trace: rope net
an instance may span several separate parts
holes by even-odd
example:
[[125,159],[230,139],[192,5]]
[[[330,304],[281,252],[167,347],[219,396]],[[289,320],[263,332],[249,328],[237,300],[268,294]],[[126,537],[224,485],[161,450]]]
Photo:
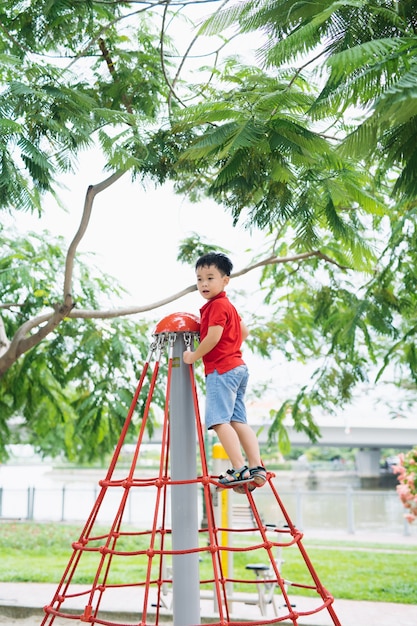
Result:
[[[207,609],[213,626],[258,626],[285,622],[298,626],[300,618],[326,610],[335,626],[341,626],[333,607],[333,598],[321,583],[302,543],[302,534],[293,524],[275,487],[273,473],[268,471],[267,482],[261,491],[270,490],[274,500],[273,524],[265,524],[258,508],[256,492],[246,488],[243,495],[235,496],[229,488],[218,493],[218,476],[209,473],[193,368],[183,364],[189,371],[197,438],[198,473],[188,481],[173,480],[170,474],[170,398],[173,367],[178,366],[173,357],[173,346],[177,338],[176,333],[165,332],[155,335],[106,475],[99,483],[99,493],[80,535],[72,545],[72,554],[50,604],[44,607],[42,626],[63,624],[66,620],[108,626],[156,626],[167,621],[167,616],[171,615],[178,626],[190,626],[175,621],[175,579],[171,562],[180,555],[198,555],[200,575],[199,586],[202,618]],[[185,550],[174,549],[171,523],[170,496],[173,486],[196,483],[201,492],[205,520],[198,529],[198,546]],[[158,471],[152,476],[144,476],[146,454],[142,452],[157,382],[159,391],[164,390],[165,400]],[[140,407],[140,427],[129,468],[120,461],[123,444]],[[152,522],[146,529],[133,528],[128,515],[133,499],[143,501]],[[281,569],[286,548],[295,551],[303,575],[299,582],[284,578]],[[297,610],[297,596],[289,597],[289,589],[303,589],[303,595],[312,596],[307,610]],[[232,519],[230,502],[235,497],[244,504],[245,518],[238,523]],[[189,350],[191,341],[197,333],[183,333],[185,345]],[[168,358],[161,363],[162,355]],[[224,515],[225,505],[229,514]],[[244,616],[237,619],[235,613]]]

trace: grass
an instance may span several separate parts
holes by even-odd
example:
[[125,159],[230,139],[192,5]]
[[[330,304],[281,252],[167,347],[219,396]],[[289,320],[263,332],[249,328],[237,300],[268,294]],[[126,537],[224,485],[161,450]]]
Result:
[[[417,569],[417,547],[412,549],[397,545],[367,544],[352,542],[311,541],[303,540],[303,544],[310,560],[321,582],[336,598],[413,604],[417,595],[417,585],[415,573]],[[0,581],[58,583],[72,554],[72,543],[78,539],[81,528],[75,525],[55,523],[1,522],[0,527]],[[114,556],[111,566],[111,582],[123,584],[145,580],[147,556],[133,555],[129,557]],[[282,572],[283,578],[311,586],[312,580],[297,546],[283,549],[284,562]],[[93,581],[101,554],[96,552],[85,552],[77,567],[73,582],[84,583]],[[234,578],[248,578],[248,573],[245,569],[245,564],[260,560],[253,551],[234,552]],[[117,547],[127,551],[135,551],[148,548],[148,537],[123,537],[123,546],[118,542]],[[201,579],[212,578],[211,556],[204,552],[200,566]],[[303,588],[290,587],[290,594],[317,595]],[[244,591],[254,591],[253,584],[238,589]]]

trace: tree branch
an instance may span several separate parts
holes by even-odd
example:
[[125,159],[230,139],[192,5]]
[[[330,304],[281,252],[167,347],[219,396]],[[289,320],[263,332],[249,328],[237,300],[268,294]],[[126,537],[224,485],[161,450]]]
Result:
[[[4,374],[7,370],[21,355],[40,343],[47,335],[54,331],[64,318],[71,319],[112,319],[120,317],[125,317],[154,310],[175,301],[188,294],[196,291],[197,287],[193,284],[161,300],[146,305],[104,310],[95,310],[73,309],[73,302],[68,292],[63,304],[56,307],[53,313],[46,313],[24,323],[17,331],[12,341],[8,343],[7,336],[1,334],[2,328],[0,324],[0,376]],[[252,264],[232,274],[233,278],[239,277],[257,268],[275,264],[296,263],[317,257],[328,263],[335,265],[342,270],[350,269],[340,264],[320,251],[316,250],[291,256],[281,257],[274,255]],[[98,190],[102,190],[112,177],[111,177],[99,185],[89,187],[86,200],[86,208],[84,212],[80,227],[71,245],[71,258],[73,263],[76,248],[87,227],[93,199]],[[67,270],[66,281],[70,279],[72,272],[72,268]],[[40,326],[39,330],[34,334],[27,336],[30,331]],[[1,346],[8,346],[5,351],[1,355]]]
[[[103,38],[99,38],[98,42],[100,50],[107,65],[109,72],[113,79],[116,84],[118,81],[116,70],[108,49],[107,50],[106,44]],[[123,104],[129,114],[133,115],[134,112],[132,108],[130,100],[127,97],[125,92],[123,90],[121,98]]]
[[124,317],[154,310],[179,299],[184,296],[197,290],[195,283],[174,294],[166,298],[150,304],[141,306],[133,306],[116,309],[95,311],[78,309],[72,310],[68,317],[75,319],[81,318],[86,319],[109,319],[119,317]]
[[23,306],[24,306],[24,302],[8,302],[4,303],[0,303],[0,309],[7,309],[9,310],[15,308],[19,308]]
[[0,316],[0,357],[9,349],[10,343],[6,333],[4,323],[2,318]]
[[[132,315],[146,312],[154,310],[179,299],[184,296],[197,290],[196,284],[193,284],[174,294],[166,298],[147,305],[139,306],[132,306],[124,308],[97,311],[76,309],[71,311],[68,316],[70,319],[108,319]],[[244,268],[231,274],[231,278],[235,278],[243,275],[260,267],[275,264],[280,264],[304,261],[313,257],[318,257],[331,264],[336,265],[339,269],[344,270],[350,269],[346,266],[342,266],[334,260],[319,251],[310,252],[286,257],[271,256],[261,261],[251,264]]]
[[77,248],[87,229],[91,215],[94,199],[98,194],[109,187],[120,179],[125,173],[125,171],[120,171],[113,174],[103,181],[95,185],[90,185],[87,190],[81,221],[78,229],[69,247],[67,254],[64,281],[64,303],[68,298],[72,299],[71,290],[73,270],[75,255]]
[[[23,354],[39,343],[56,328],[65,316],[64,307],[60,307],[52,314],[46,313],[30,320],[21,325],[10,344],[8,352],[16,360]],[[32,335],[27,336],[32,329],[40,326],[39,330]],[[40,325],[46,322],[47,323],[43,326]]]
[[[101,192],[116,182],[124,175],[126,171],[119,171],[97,184],[88,186],[83,211],[79,227],[68,249],[66,258],[63,291],[63,302],[55,306],[53,312],[43,314],[25,322],[20,326],[10,342],[7,338],[3,324],[0,319],[0,377],[4,374],[19,357],[41,342],[45,337],[55,330],[64,318],[70,317],[74,304],[72,297],[72,282],[75,257],[78,246],[88,227],[95,197]],[[40,328],[36,333],[29,334],[34,328]]]
[[335,265],[342,270],[348,270],[349,268],[338,263],[330,257],[318,250],[287,257],[277,257],[275,254],[269,257],[256,263],[252,264],[233,274],[232,277],[236,277],[241,276],[259,267],[263,267],[268,265],[279,264],[303,261],[313,257],[317,257],[331,264]]

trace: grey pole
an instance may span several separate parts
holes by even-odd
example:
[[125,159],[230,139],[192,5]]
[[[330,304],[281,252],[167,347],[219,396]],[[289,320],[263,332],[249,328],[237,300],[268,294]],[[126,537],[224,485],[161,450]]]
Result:
[[[196,426],[189,368],[183,361],[182,356],[185,346],[183,333],[177,333],[173,349],[173,362],[170,397],[170,447],[171,477],[172,481],[195,480],[197,476],[197,445]],[[199,552],[192,552],[187,554],[173,554],[172,560],[173,572],[173,626],[192,626],[200,624],[200,599]],[[171,485],[172,547],[174,551],[192,550],[198,547],[198,483],[194,482],[181,485]]]

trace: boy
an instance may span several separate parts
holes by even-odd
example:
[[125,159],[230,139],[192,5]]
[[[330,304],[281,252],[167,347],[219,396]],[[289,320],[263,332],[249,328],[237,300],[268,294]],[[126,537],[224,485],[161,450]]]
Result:
[[[242,358],[241,347],[242,342],[249,334],[236,309],[228,299],[224,290],[228,284],[233,266],[229,258],[225,254],[212,252],[204,255],[198,259],[195,266],[198,291],[207,302],[200,310],[200,343],[195,351],[185,351],[183,355],[184,362],[191,365],[202,357],[206,376],[206,427],[215,431],[229,458],[233,467],[227,471],[225,476],[219,476],[219,483],[232,486],[236,491],[244,492],[243,482],[248,482],[249,489],[264,485],[266,478],[266,471],[261,462],[258,440],[252,428],[248,425],[244,397],[248,380],[248,369]],[[246,455],[247,465],[243,457],[242,447]]]

